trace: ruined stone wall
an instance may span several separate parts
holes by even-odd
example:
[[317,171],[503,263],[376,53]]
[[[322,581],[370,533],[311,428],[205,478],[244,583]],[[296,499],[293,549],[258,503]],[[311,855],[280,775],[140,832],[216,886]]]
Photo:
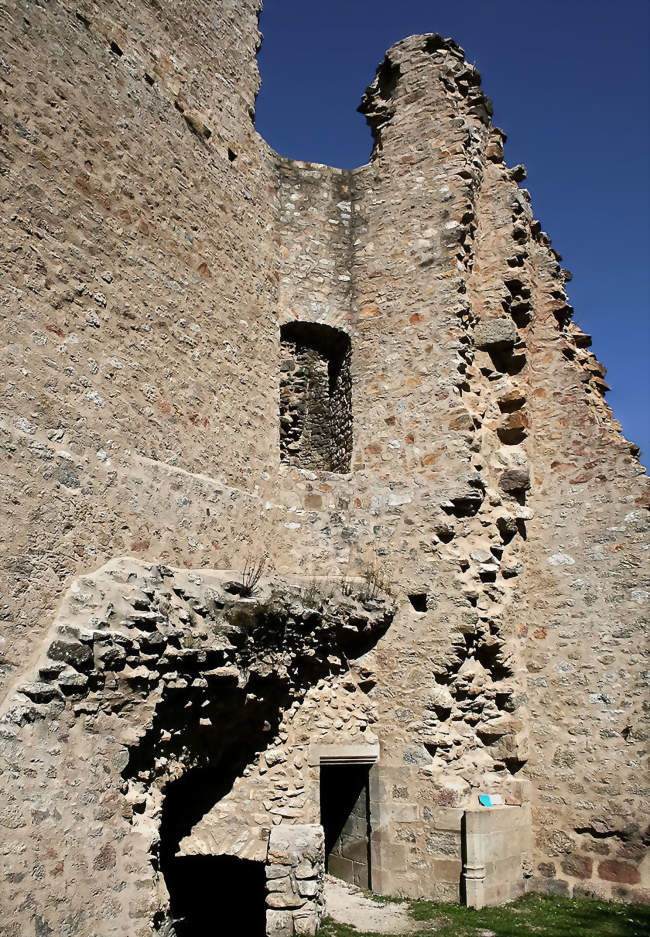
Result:
[[[40,5],[20,0],[3,23],[0,71],[4,323],[8,338],[3,367],[3,576],[2,713],[15,712],[17,687],[37,684],[47,636],[65,589],[109,559],[129,555],[180,568],[241,569],[245,558],[266,555],[279,572],[309,576],[336,582],[362,573],[389,586],[398,610],[387,633],[349,669],[338,653],[299,699],[277,703],[277,731],[253,745],[232,785],[200,812],[186,846],[255,855],[260,844],[230,823],[254,803],[255,828],[317,821],[318,772],[308,759],[309,744],[378,738],[381,754],[372,776],[373,888],[389,893],[457,900],[461,891],[461,815],[485,791],[531,806],[536,844],[521,870],[531,889],[647,898],[643,845],[643,628],[646,618],[647,479],[603,400],[603,371],[570,318],[562,269],[530,207],[522,166],[509,169],[476,72],[453,42],[434,36],[412,37],[391,48],[362,104],[377,139],[371,163],[351,172],[289,161],[272,153],[253,130],[258,3]],[[96,710],[76,700],[77,677],[49,698],[18,697],[26,710],[54,705],[58,736],[47,718],[29,719],[3,736],[10,797],[2,815],[12,885],[0,921],[10,935],[31,934],[57,891],[56,920],[72,934],[124,933],[124,914],[133,914],[142,937],[161,927],[159,882],[150,851],[173,801],[161,780],[152,794],[136,772],[117,796],[129,743],[114,735],[123,682],[94,688]],[[280,444],[281,326],[298,322],[338,328],[349,338],[352,415],[351,461],[341,473],[282,462]],[[94,878],[105,905],[75,906],[60,883]],[[82,786],[90,775],[94,813],[88,844],[59,831],[90,820]],[[127,662],[136,672],[158,656],[141,644]],[[58,843],[34,850],[41,823]],[[93,632],[95,612],[82,602],[79,612]],[[40,804],[27,818],[22,788]],[[29,767],[25,752],[39,751],[40,770]]]
[[70,577],[123,553],[133,552],[186,565],[228,566],[228,553],[264,513],[231,487],[254,495],[257,478],[274,463],[277,444],[274,309],[275,281],[269,229],[269,183],[262,168],[265,152],[253,130],[251,114],[259,81],[255,61],[258,3],[86,4],[11,2],[2,21],[1,135],[3,252],[1,285],[4,333],[2,425],[5,482],[3,508],[3,616],[7,629],[2,672],[9,675],[29,653]]
[[590,352],[584,351],[585,336],[570,328],[558,334],[555,321],[566,312],[557,269],[541,244],[532,244],[537,286],[536,316],[530,327],[536,355],[528,375],[531,425],[530,453],[534,482],[530,500],[534,511],[520,593],[525,615],[531,721],[531,760],[528,772],[537,793],[534,821],[540,832],[538,840],[540,874],[575,884],[575,893],[625,895],[647,886],[644,819],[647,797],[643,765],[647,740],[647,676],[648,574],[647,553],[649,525],[647,483],[634,446],[625,440],[603,399],[603,369]]
[[[268,849],[269,830],[282,823],[319,823],[318,773],[308,768],[308,751],[315,725],[334,728],[327,709],[314,720],[315,694],[321,707],[329,685],[338,684],[352,699],[359,677],[349,666],[385,633],[393,614],[386,596],[370,601],[334,592],[314,605],[301,603],[306,587],[279,581],[261,583],[254,599],[241,595],[227,573],[177,570],[124,558],[74,582],[40,651],[36,667],[4,702],[0,730],[0,783],[2,787],[3,869],[5,888],[0,909],[0,924],[7,937],[59,929],[72,934],[177,933],[173,928],[201,898],[187,882],[179,889],[179,855],[230,855],[258,863],[279,862]],[[370,719],[356,699],[345,735],[353,739],[366,730]],[[306,914],[312,894],[304,893],[302,902],[269,904],[271,908],[293,907]],[[218,806],[195,833],[191,818],[199,821],[216,799]],[[228,910],[228,898],[214,882],[213,895]]]

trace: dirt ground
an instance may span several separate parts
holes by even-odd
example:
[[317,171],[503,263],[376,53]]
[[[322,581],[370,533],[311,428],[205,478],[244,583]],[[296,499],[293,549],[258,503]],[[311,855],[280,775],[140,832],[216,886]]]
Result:
[[325,886],[326,914],[338,923],[356,926],[361,931],[370,931],[374,933],[395,935],[410,934],[422,929],[421,922],[414,921],[409,915],[408,906],[390,902],[383,904],[368,897],[357,887],[328,875]]

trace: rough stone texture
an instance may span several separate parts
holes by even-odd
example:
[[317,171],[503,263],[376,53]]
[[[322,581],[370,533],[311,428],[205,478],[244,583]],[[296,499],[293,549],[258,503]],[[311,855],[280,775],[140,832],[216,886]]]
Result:
[[324,863],[324,841],[323,828],[319,825],[295,825],[291,826],[278,826],[271,830],[268,849],[267,882],[267,934],[282,937],[292,937],[296,935],[315,937],[323,915]]
[[[289,904],[289,887],[269,886],[268,907],[300,910],[300,927],[310,934],[319,922],[324,864],[322,827],[274,827],[278,822],[295,823],[302,806],[318,817],[318,781],[307,786],[300,779],[298,756],[305,746],[294,746],[292,764],[297,790],[286,784],[287,738],[282,721],[287,713],[310,709],[305,696],[325,677],[332,683],[356,684],[349,662],[366,653],[389,625],[393,613],[385,601],[337,593],[305,607],[306,587],[279,580],[259,584],[253,597],[241,597],[230,575],[211,571],[179,571],[124,558],[73,584],[36,662],[40,682],[19,683],[6,702],[1,721],[2,824],[12,833],[3,844],[8,872],[2,912],[31,903],[52,930],[73,917],[79,933],[125,933],[156,920],[159,927],[185,920],[185,904],[167,893],[179,844],[172,810],[180,799],[202,796],[205,787],[183,785],[207,773],[208,785],[224,792],[256,770],[272,775],[256,815],[234,790],[220,803],[240,807],[222,820],[218,845],[208,853],[267,863],[267,880],[277,866],[287,866],[281,877],[295,887],[295,903]],[[63,875],[75,876],[75,892],[61,902],[60,881]],[[15,919],[6,934],[25,932],[20,920]],[[54,663],[65,643],[68,663]],[[96,888],[103,896],[98,905],[87,898]],[[33,862],[38,862],[37,892],[33,892]],[[195,842],[190,854],[202,854]]]
[[[533,215],[522,168],[503,163],[503,133],[493,126],[476,70],[451,40],[416,35],[393,46],[361,104],[377,140],[370,164],[349,172],[277,157],[254,131],[258,0],[174,4],[10,0],[0,25],[3,365],[0,932],[145,936],[166,927],[167,898],[155,856],[173,784],[191,776],[190,763],[236,699],[247,750],[228,757],[221,794],[182,832],[184,850],[257,856],[260,829],[318,822],[318,768],[306,764],[311,742],[351,744],[365,737],[381,744],[370,790],[373,887],[388,893],[458,899],[461,874],[448,865],[463,811],[477,807],[477,793],[498,793],[531,807],[534,846],[522,864],[528,887],[617,898],[648,898],[641,817],[648,812],[643,763],[649,497],[636,449],[622,435],[604,400],[604,370],[573,323],[565,291],[566,273]],[[225,582],[209,569],[242,570],[246,559],[267,553],[278,577],[304,576],[289,633],[252,627],[260,642],[252,685],[213,633],[196,647],[167,641],[212,618],[200,586],[192,602],[155,586],[111,613],[94,570],[131,555],[135,580],[195,576]],[[342,473],[280,460],[281,327],[296,322],[328,326],[350,337],[351,459]],[[355,636],[374,616],[372,639],[358,658],[340,656],[348,633],[340,615],[351,582],[371,602],[377,581],[388,583],[398,610],[389,621],[354,602]],[[164,704],[169,694],[208,702],[208,715]],[[310,608],[320,619],[313,647],[302,643]],[[325,654],[322,621],[335,619],[336,645]],[[242,802],[257,813],[251,827],[240,824]]]
[[477,349],[483,350],[511,348],[515,343],[517,336],[517,331],[512,318],[487,318],[478,323],[474,331],[474,342]]
[[337,472],[349,472],[352,449],[352,413],[351,408],[350,339],[344,332],[320,325],[299,323],[287,323],[281,332],[282,374],[280,386],[280,453],[281,461],[306,469]]

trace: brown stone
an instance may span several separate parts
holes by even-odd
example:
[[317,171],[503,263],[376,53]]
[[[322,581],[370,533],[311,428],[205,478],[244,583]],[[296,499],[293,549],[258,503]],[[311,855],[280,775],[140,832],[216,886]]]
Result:
[[501,474],[499,483],[502,490],[507,493],[516,493],[530,489],[531,485],[530,474],[527,469],[508,469]]
[[572,855],[562,860],[561,865],[562,870],[565,874],[575,878],[583,879],[587,879],[591,877],[593,868],[593,860],[589,857],[576,855]]
[[101,871],[114,868],[116,864],[116,849],[110,844],[104,844],[95,857],[93,864],[94,870]]
[[634,885],[639,883],[641,879],[640,873],[637,867],[623,861],[615,859],[608,859],[599,863],[598,868],[598,874],[599,878],[612,882]]

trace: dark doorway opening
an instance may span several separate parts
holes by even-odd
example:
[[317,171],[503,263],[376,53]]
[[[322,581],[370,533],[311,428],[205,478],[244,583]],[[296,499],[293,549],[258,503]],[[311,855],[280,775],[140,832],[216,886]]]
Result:
[[[263,862],[254,862],[229,856],[191,856],[176,858],[167,876],[168,884],[172,885],[175,898],[172,910],[176,937],[223,937],[239,934],[249,937],[262,937],[266,934],[265,879],[265,867]],[[170,872],[174,883],[169,882]]]
[[365,888],[371,888],[370,813],[369,780],[369,765],[332,765],[321,765],[320,786],[321,820],[325,834],[326,869],[331,875]]

